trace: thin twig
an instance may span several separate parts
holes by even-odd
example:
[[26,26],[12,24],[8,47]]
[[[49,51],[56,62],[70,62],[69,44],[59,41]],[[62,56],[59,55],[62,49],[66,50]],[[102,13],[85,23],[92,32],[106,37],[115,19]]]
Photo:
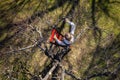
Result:
[[81,31],[80,32],[77,36],[76,35],[75,41],[83,35],[86,31],[87,30],[90,28],[86,28]]
[[73,74],[67,70],[65,70],[65,73],[73,78],[77,80],[81,80],[81,78],[77,77]]
[[29,25],[30,27],[38,33],[39,33],[40,37],[43,38],[43,36],[41,32],[41,31],[38,30],[38,28],[36,28],[31,25]]

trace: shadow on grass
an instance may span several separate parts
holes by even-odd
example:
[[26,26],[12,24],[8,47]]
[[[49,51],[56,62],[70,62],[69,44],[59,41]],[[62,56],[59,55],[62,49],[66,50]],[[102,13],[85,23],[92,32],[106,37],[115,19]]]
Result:
[[[119,3],[120,5],[120,1],[116,1],[104,0],[98,0],[97,4],[96,2],[97,6],[98,7],[99,7],[107,17],[111,19],[117,24],[120,26],[120,22],[119,24],[120,20],[118,16],[117,18],[117,15],[113,15],[115,14],[112,12],[114,10],[115,10],[115,12],[118,10],[113,8],[115,6],[112,5],[119,5],[118,6],[118,8],[120,8]],[[111,9],[113,10],[111,12]],[[112,8],[111,5],[112,6],[113,6]],[[111,13],[112,13],[113,13],[112,15]],[[116,13],[117,14],[119,13]]]
[[88,69],[85,71],[84,76],[90,76],[95,74],[99,74],[102,73],[100,74],[107,72],[109,73],[106,75],[101,75],[90,77],[93,78],[100,77],[98,78],[102,79],[102,76],[106,76],[107,77],[106,80],[110,79],[113,80],[118,79],[120,75],[116,74],[119,73],[120,73],[120,71],[116,70],[120,68],[120,57],[119,53],[120,49],[120,34],[118,34],[114,40],[111,40],[110,44],[107,45],[103,47],[97,46],[95,52],[91,52],[93,53],[93,57],[90,64],[89,65]]
[[[23,0],[21,1],[16,1],[9,3],[6,2],[6,4],[1,5],[0,11],[4,13],[0,14],[0,22],[4,23],[6,25],[1,25],[0,28],[0,32],[4,30],[9,31],[10,28],[16,26],[20,26],[18,27],[23,26],[25,26],[25,24],[29,24],[33,22],[35,22],[33,21],[37,18],[36,17],[44,18],[43,17],[45,14],[55,10],[56,9],[62,6],[67,2],[70,0],[64,0],[66,1],[62,0],[57,1],[59,2],[58,5],[59,5],[58,7],[55,3],[51,8],[47,8],[47,10],[41,11],[37,11],[37,8],[38,10],[41,4],[40,2],[39,5],[38,4],[35,10],[31,16],[19,22],[13,23],[13,21],[17,14],[21,11],[22,11],[22,10],[26,5],[27,4],[31,3],[30,2],[30,0]],[[6,42],[14,37],[16,35],[13,35],[9,37],[8,36],[3,40],[0,42],[1,46],[2,45]],[[47,31],[48,33],[49,28]],[[8,8],[6,8],[7,5]]]
[[[14,26],[20,26],[22,25],[23,28],[23,25],[21,24],[26,23],[29,24],[33,22],[34,21],[36,17],[40,17],[43,18],[43,15],[52,11],[60,7],[61,6],[62,6],[67,2],[69,2],[69,4],[72,4],[72,7],[66,16],[68,16],[70,14],[71,16],[74,11],[76,6],[78,6],[75,4],[79,4],[79,0],[77,0],[78,2],[75,1],[74,3],[74,0],[72,0],[72,2],[69,0],[58,0],[60,1],[58,5],[60,6],[57,6],[53,5],[53,7],[52,7],[47,10],[35,13],[29,18],[27,18],[27,19],[17,23],[12,23],[12,22],[14,18],[17,14],[29,1],[30,0],[25,1],[27,0],[23,0],[18,3],[20,4],[15,4],[18,2],[14,2],[10,5],[12,6],[7,10],[4,11],[4,15],[3,13],[0,17],[1,17],[3,21],[6,17],[7,19],[7,16],[11,16],[10,21],[9,23],[8,21],[8,25],[4,26],[6,27],[2,29],[9,29]],[[18,78],[19,76],[19,72],[21,76],[22,75],[24,75],[20,77],[24,77],[28,78],[27,77],[26,75],[30,75],[34,77],[34,74],[33,76],[31,73],[25,74],[27,73],[25,72],[29,72],[26,66],[27,66],[26,64],[21,61],[19,63],[19,58],[18,60],[16,59],[14,63],[13,61],[13,66],[15,69],[14,68],[15,73],[13,73],[13,77]],[[53,65],[53,61],[51,61],[50,64],[47,65],[40,74],[42,74],[42,77],[44,77],[48,71],[52,66]],[[61,59],[63,59],[63,58],[66,54],[65,52],[64,56],[62,52],[58,54],[54,57],[57,58],[62,55]],[[9,38],[8,38],[1,42],[3,44],[13,38],[15,37],[13,36]],[[64,23],[65,25],[64,21],[62,25],[61,26],[61,30],[60,28],[61,32],[64,27]],[[36,79],[39,78],[39,74],[38,76],[35,76]],[[38,71],[40,70],[36,71],[36,73],[40,72]],[[12,13],[13,13],[15,12],[15,13],[13,16]],[[57,71],[54,71],[55,74]],[[31,57],[33,55],[32,53]],[[6,12],[9,11],[8,13]],[[47,32],[46,30],[45,32]]]
[[[96,0],[92,0],[91,9],[92,9],[91,12],[92,17],[91,15],[92,22],[93,34],[94,37],[96,42],[97,42],[96,48],[94,52],[90,52],[94,55],[93,56],[88,68],[87,69],[84,73],[84,78],[85,80],[88,79],[86,80],[93,79],[97,79],[112,80],[119,79],[120,75],[117,73],[120,73],[120,53],[119,55],[120,51],[120,33],[116,36],[110,35],[109,44],[103,47],[100,46],[102,33],[101,29],[97,26],[96,14],[96,4],[98,4],[97,6],[99,6],[106,15],[111,18],[113,16],[110,16],[108,6],[110,3],[113,4],[108,0],[98,0],[98,3],[96,3]],[[119,2],[114,2],[117,3],[119,4]],[[115,20],[114,20],[115,22],[117,21]]]

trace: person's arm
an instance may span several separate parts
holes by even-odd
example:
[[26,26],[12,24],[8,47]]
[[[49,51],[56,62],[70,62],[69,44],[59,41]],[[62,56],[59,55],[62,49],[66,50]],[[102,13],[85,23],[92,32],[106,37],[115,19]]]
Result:
[[74,34],[76,26],[75,24],[68,19],[66,17],[65,21],[71,26],[70,31],[71,34]]
[[66,46],[66,44],[59,40],[56,36],[55,34],[54,38],[57,44],[61,46]]

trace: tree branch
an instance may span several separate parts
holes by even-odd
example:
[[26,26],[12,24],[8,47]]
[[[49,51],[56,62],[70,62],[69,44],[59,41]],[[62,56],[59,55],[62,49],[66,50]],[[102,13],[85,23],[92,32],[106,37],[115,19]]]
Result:
[[5,53],[9,53],[16,52],[24,50],[29,49],[36,46],[37,44],[37,42],[34,43],[34,44],[26,47],[15,50],[13,50]]
[[42,80],[48,80],[49,77],[55,69],[59,63],[57,60],[56,63],[54,65],[49,71],[46,75]]
[[13,50],[5,53],[9,53],[21,51],[32,48],[36,46],[37,46],[43,51],[44,51],[46,50],[39,45],[41,42],[38,41],[36,42],[32,45],[22,48],[15,50]]
[[62,80],[64,80],[65,74],[65,70],[66,69],[62,68],[61,79]]
[[65,70],[65,73],[73,78],[77,80],[81,80],[81,79],[77,77],[69,71],[67,70]]
[[100,76],[98,77],[103,76],[108,76],[112,73],[110,72],[103,72],[105,73],[101,73],[93,74],[89,76],[82,80],[88,80],[94,77],[96,77]]

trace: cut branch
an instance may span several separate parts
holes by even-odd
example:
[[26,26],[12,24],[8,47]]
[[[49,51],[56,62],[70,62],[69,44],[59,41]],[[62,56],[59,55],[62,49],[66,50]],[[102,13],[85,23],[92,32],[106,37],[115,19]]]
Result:
[[58,60],[54,65],[49,71],[46,75],[42,80],[48,80],[49,77],[56,68],[59,63]]
[[61,79],[62,80],[64,80],[65,74],[65,70],[66,69],[62,68]]

